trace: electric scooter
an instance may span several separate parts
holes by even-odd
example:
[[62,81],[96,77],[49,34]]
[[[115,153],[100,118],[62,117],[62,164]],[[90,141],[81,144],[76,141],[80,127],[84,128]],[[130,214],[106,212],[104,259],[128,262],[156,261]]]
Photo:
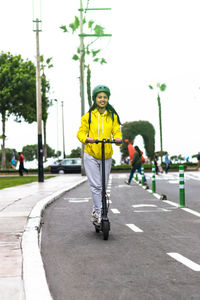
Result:
[[106,189],[105,182],[105,144],[108,143],[116,143],[115,140],[105,139],[101,140],[96,140],[95,143],[101,143],[102,145],[102,208],[101,223],[99,224],[95,222],[93,222],[93,223],[95,227],[95,230],[98,234],[101,230],[102,231],[104,240],[107,240],[109,236],[110,226],[110,222],[108,218],[108,211],[109,203],[107,199]]

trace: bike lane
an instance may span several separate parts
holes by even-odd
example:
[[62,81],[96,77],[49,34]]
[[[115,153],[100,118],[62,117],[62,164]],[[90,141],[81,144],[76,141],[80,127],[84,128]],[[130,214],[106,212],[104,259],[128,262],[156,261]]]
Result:
[[[42,239],[42,254],[49,286],[54,299],[98,299],[199,299],[199,276],[198,267],[200,263],[200,258],[198,250],[200,245],[198,228],[199,218],[156,198],[134,182],[130,186],[124,185],[125,174],[113,174],[109,184],[109,192],[111,202],[109,216],[111,223],[111,229],[108,241],[103,241],[101,233],[97,234],[89,220],[91,211],[91,200],[87,182],[74,190],[67,193],[48,208],[45,212],[43,220]],[[197,267],[196,271],[190,267]]]

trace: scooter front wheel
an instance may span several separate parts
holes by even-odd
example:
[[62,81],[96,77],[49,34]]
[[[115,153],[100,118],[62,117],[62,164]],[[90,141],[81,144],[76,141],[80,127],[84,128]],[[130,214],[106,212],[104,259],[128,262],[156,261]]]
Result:
[[103,239],[106,240],[108,239],[109,235],[110,225],[109,220],[102,220],[102,225]]

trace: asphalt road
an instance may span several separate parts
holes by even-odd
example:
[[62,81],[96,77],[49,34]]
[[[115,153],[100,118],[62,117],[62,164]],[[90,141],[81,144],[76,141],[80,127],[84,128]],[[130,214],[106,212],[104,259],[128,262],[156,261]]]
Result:
[[199,228],[200,218],[181,209],[173,206],[164,201],[161,201],[133,182],[130,187],[124,184],[125,174],[113,174],[110,183],[111,194],[110,198],[112,202],[110,207],[109,216],[111,224],[111,229],[108,241],[103,241],[101,233],[96,233],[90,221],[92,203],[87,182],[67,193],[44,211],[41,245],[42,256],[47,276],[47,280],[54,300],[77,300],[81,299],[110,300],[180,300],[200,299],[200,232]]

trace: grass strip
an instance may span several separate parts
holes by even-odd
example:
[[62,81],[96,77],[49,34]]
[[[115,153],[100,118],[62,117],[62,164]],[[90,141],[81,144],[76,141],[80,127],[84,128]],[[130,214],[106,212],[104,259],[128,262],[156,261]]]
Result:
[[[38,176],[26,176],[20,177],[14,176],[11,176],[7,177],[0,177],[0,189],[2,189],[26,184],[38,181]],[[56,176],[44,176],[44,180],[54,177]]]

